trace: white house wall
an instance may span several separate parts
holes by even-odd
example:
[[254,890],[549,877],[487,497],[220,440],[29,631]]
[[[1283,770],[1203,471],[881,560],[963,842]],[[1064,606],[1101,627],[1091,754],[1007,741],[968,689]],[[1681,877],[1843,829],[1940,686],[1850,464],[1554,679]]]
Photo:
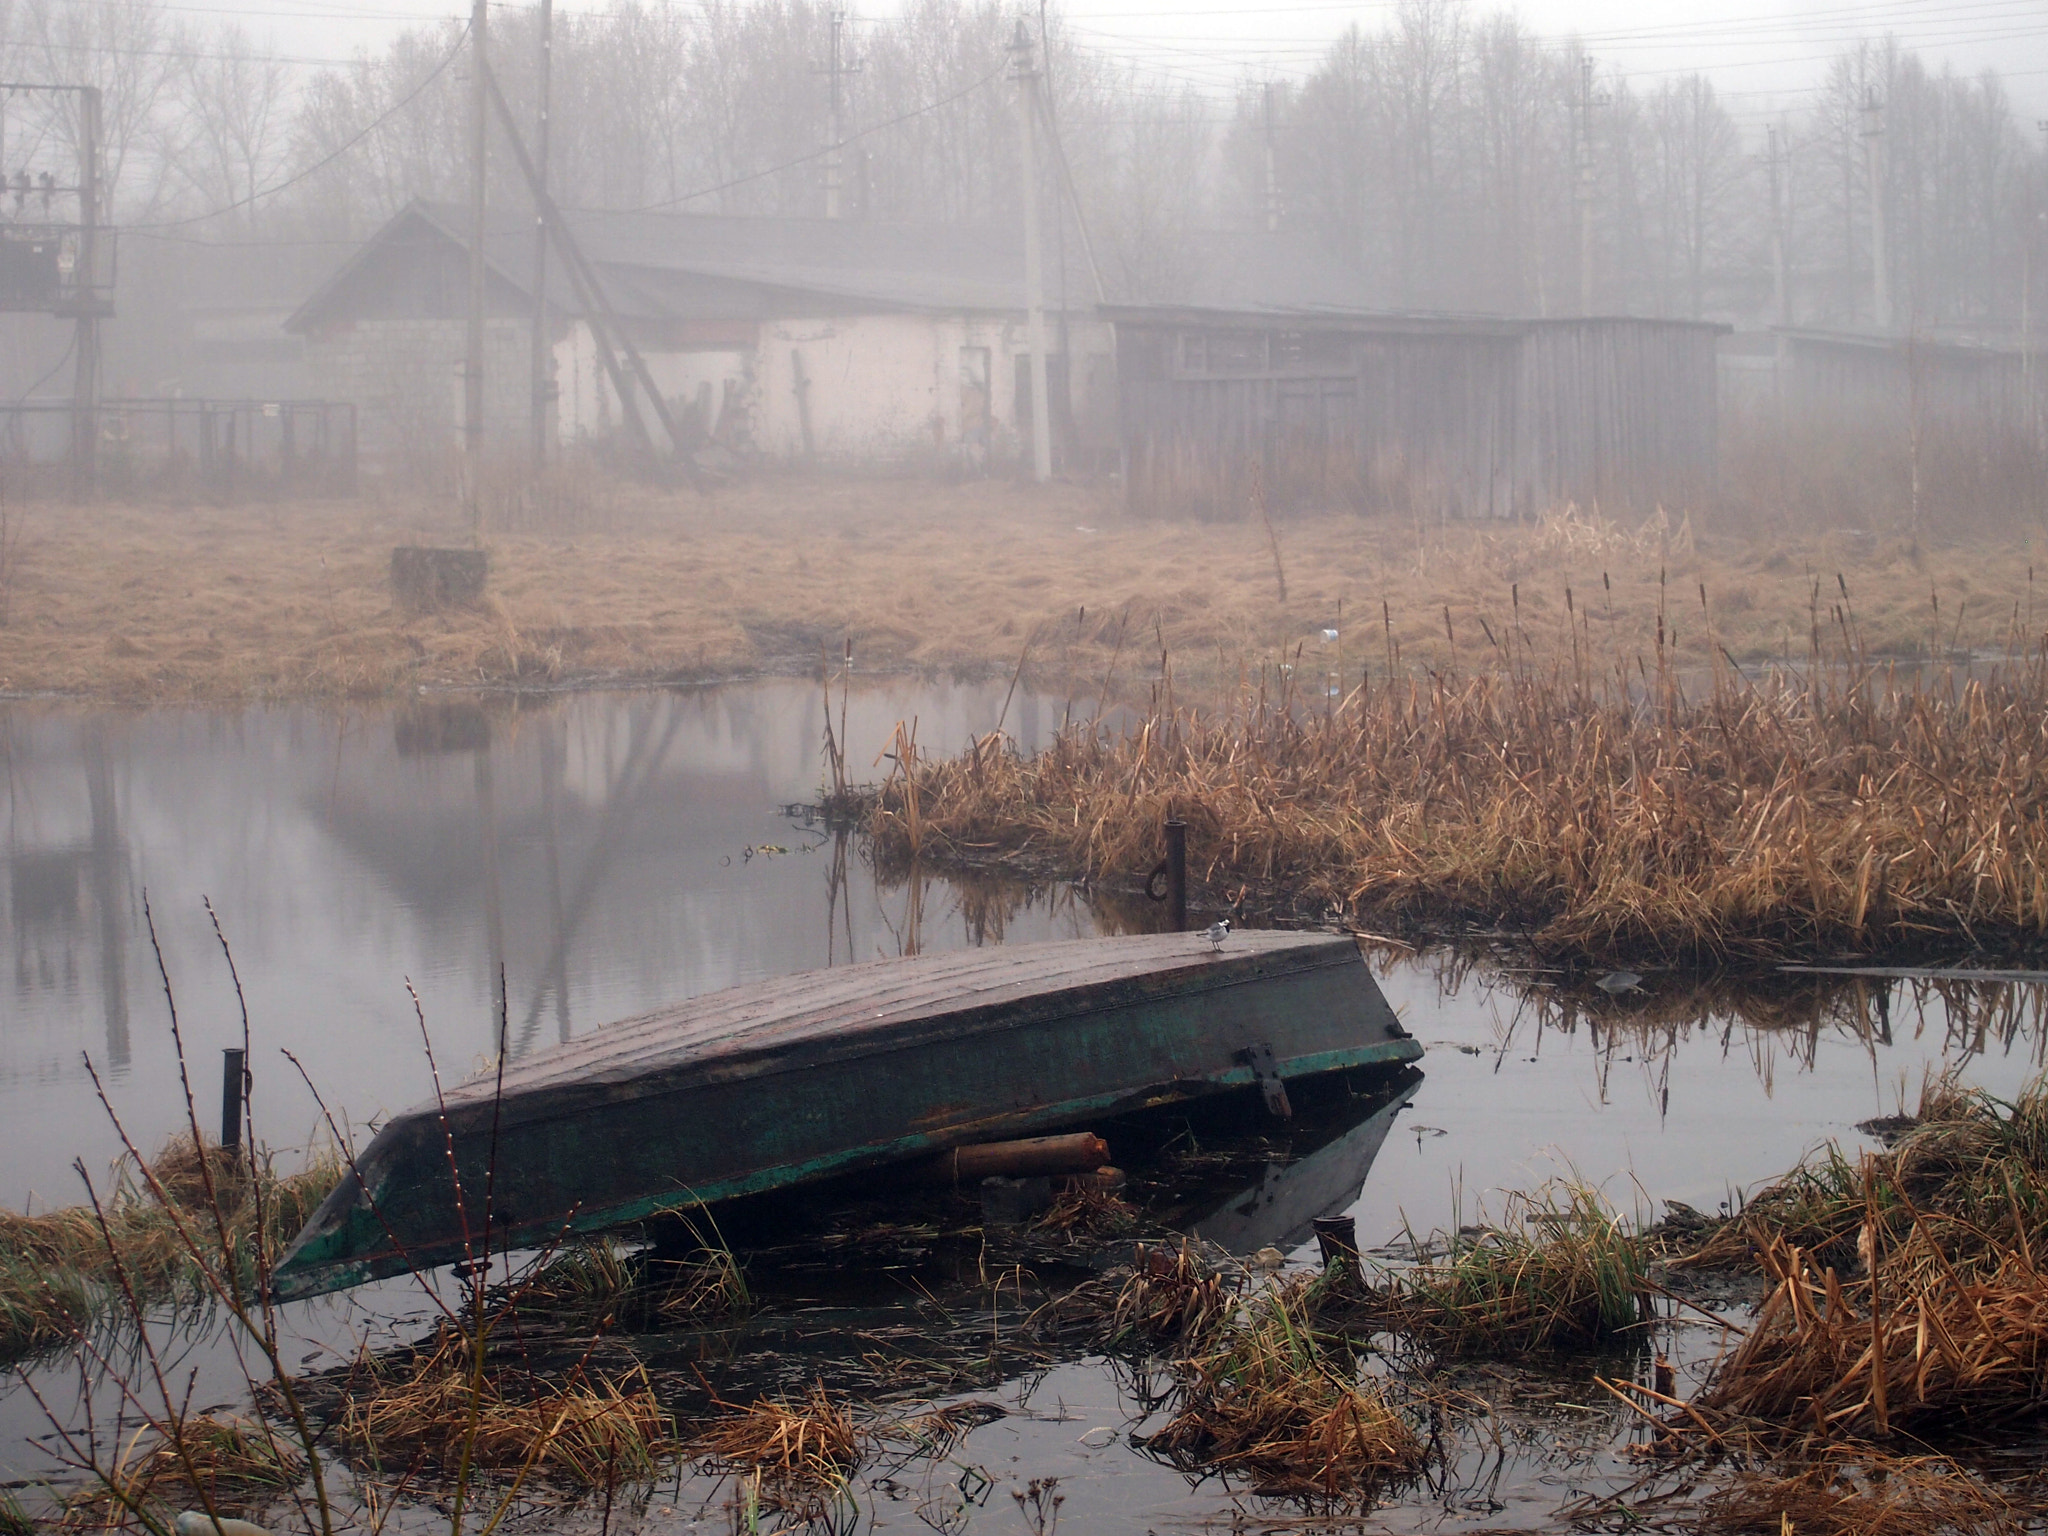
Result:
[[[664,396],[681,404],[694,400],[708,383],[713,409],[710,426],[769,458],[869,463],[940,463],[1013,459],[1020,446],[1016,359],[1028,353],[1025,321],[1020,317],[907,314],[764,321],[753,350],[646,352],[646,362]],[[556,348],[560,428],[565,443],[608,436],[622,428],[617,402],[587,327],[578,322]],[[1092,409],[1085,396],[1091,358],[1113,358],[1113,331],[1103,321],[1070,322],[1070,406],[1077,417]],[[970,434],[962,369],[971,349],[987,349],[990,431]],[[744,422],[720,424],[728,395],[746,412]],[[796,383],[799,358],[806,389],[800,405]]]

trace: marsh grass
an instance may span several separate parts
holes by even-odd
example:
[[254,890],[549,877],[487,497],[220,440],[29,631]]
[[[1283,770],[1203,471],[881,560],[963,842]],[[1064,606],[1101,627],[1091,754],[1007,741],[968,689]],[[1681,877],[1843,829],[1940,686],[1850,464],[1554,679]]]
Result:
[[735,1256],[725,1247],[705,1246],[683,1260],[666,1260],[631,1251],[614,1238],[600,1236],[565,1244],[531,1273],[498,1289],[494,1299],[507,1314],[523,1320],[602,1330],[642,1331],[743,1318],[754,1310],[753,1299]]
[[71,1341],[125,1304],[116,1277],[117,1264],[144,1305],[203,1302],[210,1290],[201,1266],[219,1263],[213,1247],[194,1249],[189,1234],[214,1228],[213,1199],[218,1200],[230,1267],[244,1286],[254,1280],[259,1213],[266,1240],[278,1248],[291,1239],[342,1174],[338,1155],[316,1153],[298,1172],[278,1173],[268,1155],[249,1162],[209,1144],[199,1153],[188,1135],[172,1140],[145,1168],[124,1159],[98,1214],[89,1206],[67,1207],[34,1216],[0,1211],[0,1358],[16,1357]]
[[2012,1536],[2031,1527],[2028,1510],[1958,1464],[1937,1456],[1893,1457],[1871,1453],[1824,1456],[1792,1469],[1742,1471],[1698,1500],[1687,1527],[1701,1536],[1786,1536],[1912,1536]]
[[1341,1289],[1333,1290],[1323,1307],[1324,1318],[1363,1321],[1405,1337],[1441,1355],[1517,1355],[1528,1351],[1591,1347],[1606,1344],[1655,1318],[1655,1293],[1649,1283],[1649,1256],[1643,1236],[1582,1184],[1553,1184],[1532,1194],[1511,1195],[1500,1224],[1486,1226],[1474,1234],[1460,1231],[1409,1247],[1431,1255],[1409,1266],[1386,1268],[1348,1304]]
[[473,1343],[458,1329],[445,1329],[435,1344],[405,1366],[364,1358],[344,1390],[335,1434],[355,1457],[383,1471],[454,1473],[464,1463],[479,1470],[525,1473],[570,1486],[607,1489],[657,1475],[678,1444],[674,1425],[640,1370],[612,1378],[579,1368],[545,1376],[499,1363],[477,1372]]
[[788,1511],[811,1511],[842,1490],[869,1452],[869,1439],[856,1424],[850,1405],[817,1383],[805,1397],[792,1401],[763,1397],[746,1406],[719,1403],[723,1413],[694,1429],[687,1448],[714,1468],[746,1478],[753,1499],[763,1507]]
[[1423,932],[1478,928],[1515,935],[1539,955],[1564,962],[1774,960],[1945,943],[2038,943],[2048,931],[2048,642],[2013,621],[2001,664],[1937,675],[1873,657],[1847,600],[1816,585],[1805,661],[1752,673],[1720,652],[1681,675],[1662,612],[1648,653],[1608,648],[1583,604],[1567,633],[1532,634],[1517,612],[1453,640],[1454,665],[1413,676],[1394,648],[1340,699],[1324,696],[1298,651],[1212,710],[1180,703],[1171,655],[1161,650],[1150,706],[1126,731],[1072,723],[1032,757],[986,738],[951,760],[899,756],[870,824],[882,870],[908,862],[1018,867],[1111,883],[1135,879],[1156,860],[1160,823],[1172,816],[1187,822],[1190,871],[1212,905]]
[[1277,1286],[1258,1292],[1212,1346],[1174,1364],[1174,1412],[1164,1427],[1144,1441],[1145,1449],[1184,1470],[1236,1476],[1261,1493],[1332,1496],[1365,1490],[1421,1470],[1429,1454],[1424,1440],[1390,1400],[1382,1383],[1361,1376],[1349,1346],[1316,1333],[1304,1287]]

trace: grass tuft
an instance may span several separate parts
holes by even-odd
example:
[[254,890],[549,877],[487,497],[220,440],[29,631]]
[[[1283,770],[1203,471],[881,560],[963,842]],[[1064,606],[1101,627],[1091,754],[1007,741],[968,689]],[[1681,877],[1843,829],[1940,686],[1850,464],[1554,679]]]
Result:
[[1653,1317],[1646,1243],[1592,1191],[1580,1185],[1552,1185],[1535,1193],[1511,1195],[1503,1223],[1472,1236],[1456,1233],[1425,1246],[1442,1254],[1387,1273],[1382,1283],[1366,1288],[1359,1310],[1370,1321],[1446,1355],[1494,1355],[1599,1345]]
[[1357,1491],[1420,1470],[1428,1454],[1424,1442],[1375,1381],[1360,1379],[1349,1349],[1330,1346],[1312,1330],[1308,1300],[1291,1288],[1276,1287],[1259,1294],[1213,1349],[1175,1365],[1177,1409],[1165,1427],[1145,1442],[1146,1448],[1184,1470],[1239,1476],[1262,1493],[1332,1496]]

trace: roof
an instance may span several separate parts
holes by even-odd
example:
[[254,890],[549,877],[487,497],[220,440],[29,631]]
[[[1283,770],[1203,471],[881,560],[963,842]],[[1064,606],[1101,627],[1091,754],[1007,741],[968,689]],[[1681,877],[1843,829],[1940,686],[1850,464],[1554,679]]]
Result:
[[1584,316],[1533,318],[1310,305],[1253,307],[1211,306],[1176,304],[1112,304],[1101,307],[1104,317],[1124,325],[1203,329],[1269,328],[1282,321],[1289,330],[1340,332],[1370,331],[1387,335],[1518,337],[1538,330],[1555,330],[1584,325],[1607,326],[1626,325],[1698,331],[1717,336],[1731,332],[1734,328],[1722,322],[1666,319],[1635,316]]
[[[1023,246],[1015,232],[998,227],[564,209],[564,219],[586,257],[599,271],[608,301],[624,316],[655,319],[704,318],[705,283],[727,284],[726,302],[736,310],[788,313],[793,300],[822,299],[841,307],[937,312],[1022,310]],[[1176,278],[1155,280],[1155,291],[1116,296],[1288,311],[1298,307],[1355,303],[1361,285],[1313,242],[1296,236],[1203,231],[1179,241]],[[318,325],[345,297],[349,279],[374,253],[416,241],[469,247],[470,213],[459,205],[416,200],[373,235],[290,317],[288,330]],[[533,293],[534,218],[530,212],[495,209],[486,214],[486,263],[498,278],[526,296]],[[1094,308],[1095,281],[1077,241],[1068,243],[1066,270],[1049,273],[1045,296],[1055,307],[1064,292],[1069,310]],[[547,267],[548,301],[567,314],[581,310],[558,258]],[[1129,287],[1110,277],[1112,290]]]
[[1908,350],[1929,352],[1958,360],[1992,361],[2048,350],[2048,338],[2027,339],[1995,329],[1985,332],[1957,329],[1918,330],[1904,333],[1866,328],[1832,329],[1812,327],[1774,327],[1772,333],[1798,345],[1818,346],[1870,353],[1905,354]]

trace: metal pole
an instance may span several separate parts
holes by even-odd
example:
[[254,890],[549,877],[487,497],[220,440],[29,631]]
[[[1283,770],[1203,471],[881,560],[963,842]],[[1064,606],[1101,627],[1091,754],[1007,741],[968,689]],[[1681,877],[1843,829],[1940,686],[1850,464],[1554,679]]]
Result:
[[1025,246],[1025,287],[1030,355],[1030,400],[1032,423],[1032,479],[1040,484],[1050,479],[1052,473],[1044,315],[1042,291],[1040,215],[1035,154],[1036,119],[1035,90],[1037,75],[1025,22],[1018,20],[1012,48],[1019,91],[1018,95]]
[[224,1150],[233,1151],[240,1148],[246,1071],[244,1048],[231,1047],[223,1049],[223,1067],[220,1145]]
[[83,87],[80,93],[79,172],[79,239],[73,274],[75,324],[72,433],[73,499],[78,502],[90,500],[96,490],[98,423],[97,419],[99,362],[97,222],[100,197],[97,148],[101,129],[101,93],[96,87]]
[[1186,823],[1178,819],[1169,819],[1164,825],[1166,846],[1168,931],[1187,932]]
[[484,246],[486,232],[487,80],[488,0],[473,0],[471,25],[472,85],[470,136],[471,205],[463,435],[468,507],[472,529],[481,531],[480,475],[484,428],[484,376],[486,268]]
[[[539,475],[545,470],[548,458],[549,354],[550,350],[547,313],[546,276],[549,236],[541,198],[536,195],[533,270],[533,329],[531,347],[531,424],[534,474]],[[552,0],[541,0],[539,20],[538,103],[536,162],[541,194],[545,193],[549,160],[550,118]]]

